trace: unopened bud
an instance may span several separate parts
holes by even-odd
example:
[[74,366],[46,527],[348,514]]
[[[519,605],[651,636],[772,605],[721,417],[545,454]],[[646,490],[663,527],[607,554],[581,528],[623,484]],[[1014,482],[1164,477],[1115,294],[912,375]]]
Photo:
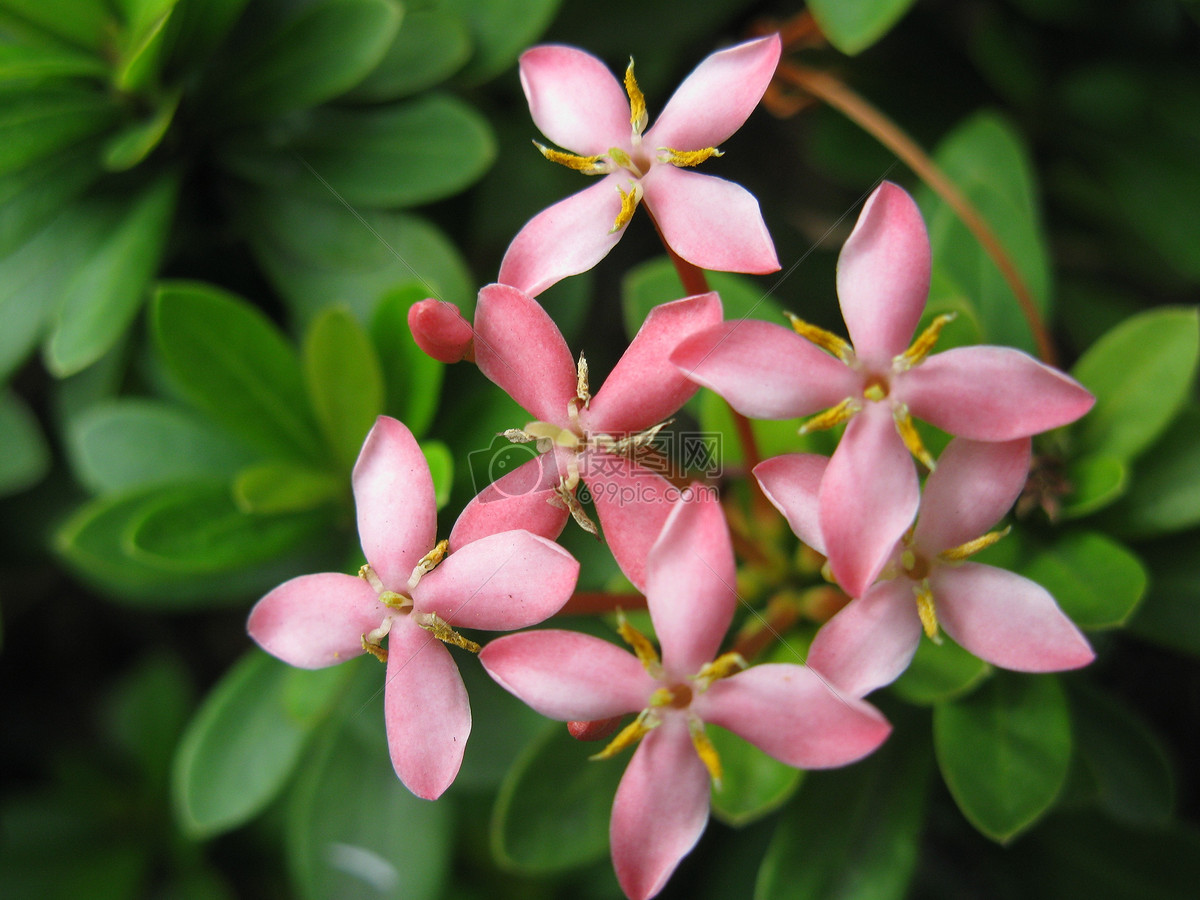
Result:
[[418,346],[428,355],[439,362],[452,363],[463,360],[474,361],[473,334],[472,326],[464,318],[455,304],[434,299],[425,299],[413,305],[408,311],[408,323],[414,339]]
[[598,741],[606,738],[614,732],[620,724],[621,716],[593,721],[572,721],[567,723],[568,731],[573,738],[582,741]]

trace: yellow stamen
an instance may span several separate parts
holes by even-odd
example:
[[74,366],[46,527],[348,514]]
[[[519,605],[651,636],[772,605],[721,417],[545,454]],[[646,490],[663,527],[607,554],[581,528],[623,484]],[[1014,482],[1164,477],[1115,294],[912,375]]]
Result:
[[576,524],[594,537],[600,539],[599,529],[583,509],[575,493],[575,489],[579,482],[578,469],[573,457],[568,463],[569,478],[563,478],[554,489],[554,496],[546,500],[552,505],[569,511]]
[[709,147],[696,150],[680,150],[663,146],[659,150],[667,156],[659,159],[677,167],[694,167],[713,157],[719,157],[724,155],[722,151],[714,147]]
[[615,233],[627,225],[631,219],[643,193],[640,183],[630,181],[630,188],[627,192],[618,185],[617,190],[621,198],[621,208],[609,233]]
[[905,445],[912,455],[916,458],[931,472],[935,469],[935,462],[924,445],[905,404],[897,404],[893,409],[893,416],[897,430]]
[[918,614],[926,636],[936,644],[940,645],[942,641],[935,609],[933,594],[927,582],[923,582],[919,585],[914,587]]
[[957,313],[947,313],[936,317],[933,321],[904,353],[894,358],[894,364],[897,371],[903,371],[918,365],[932,349],[938,340],[944,327],[956,318]]
[[445,643],[451,644],[474,653],[478,653],[482,646],[464,637],[455,630],[444,620],[435,614],[427,613],[418,624],[424,629],[431,632],[435,638]]
[[368,640],[367,635],[363,633],[360,637],[362,649],[374,656],[382,663],[386,663],[388,658],[388,651],[381,644]]
[[692,741],[698,755],[708,771],[717,790],[721,789],[723,772],[717,750],[705,732],[703,721],[693,717],[689,722],[689,730]]
[[553,149],[533,140],[535,146],[547,160],[588,175],[607,174],[611,168],[605,163],[601,155],[583,156]]
[[656,675],[660,669],[659,657],[653,645],[649,639],[630,624],[622,611],[617,609],[618,634],[629,645],[648,672]]
[[577,396],[585,408],[589,405],[591,397],[589,389],[588,372],[588,366],[583,352],[581,351],[577,365]]
[[413,590],[423,576],[433,570],[444,558],[448,551],[448,540],[442,540],[428,553],[422,558],[414,568],[408,581],[408,590]]
[[803,435],[816,431],[831,429],[849,420],[862,409],[861,402],[855,398],[848,398],[837,405],[811,418],[799,428],[799,434]]
[[962,561],[996,543],[1011,531],[1011,525],[1001,530],[990,532],[956,547],[945,550],[938,554],[940,559],[950,562]]
[[369,564],[365,564],[359,568],[358,576],[368,582],[377,593],[384,592],[384,587],[382,582]]
[[713,661],[702,666],[696,677],[697,687],[701,690],[706,690],[713,681],[733,675],[747,668],[747,661],[738,652],[728,652],[718,657]]
[[630,101],[631,116],[630,120],[634,135],[640,136],[645,129],[648,122],[648,115],[644,96],[637,84],[634,72],[634,62],[631,56],[624,78],[624,86]]
[[653,691],[649,699],[649,707],[654,708],[669,706],[675,704],[675,694],[670,688],[662,687]]
[[642,711],[634,721],[620,731],[603,750],[589,757],[593,761],[611,758],[636,743],[650,731],[661,723],[661,719],[648,709]]
[[384,589],[378,596],[379,601],[391,609],[402,611],[412,607],[412,600],[402,594]]
[[794,330],[801,336],[825,350],[842,361],[848,363],[852,362],[854,358],[854,352],[852,347],[846,340],[831,332],[809,323],[789,312],[785,312]]

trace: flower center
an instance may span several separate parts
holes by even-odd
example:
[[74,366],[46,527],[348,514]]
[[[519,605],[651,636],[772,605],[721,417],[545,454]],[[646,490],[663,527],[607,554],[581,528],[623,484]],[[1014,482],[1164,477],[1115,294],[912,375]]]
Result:
[[865,399],[875,402],[880,402],[887,398],[889,394],[889,384],[886,378],[877,374],[869,374],[866,379],[863,387],[862,394]]

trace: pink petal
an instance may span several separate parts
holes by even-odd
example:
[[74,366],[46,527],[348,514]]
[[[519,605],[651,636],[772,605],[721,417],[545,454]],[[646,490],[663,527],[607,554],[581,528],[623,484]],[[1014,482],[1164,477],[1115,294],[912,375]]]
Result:
[[936,567],[930,579],[939,623],[953,639],[976,656],[1003,668],[1031,672],[1059,671],[1084,666],[1094,660],[1094,654],[1085,638],[1063,613],[1049,593],[1035,582],[1014,573],[991,566],[969,562],[956,567],[944,565]]
[[[532,457],[485,487],[468,503],[454,525],[449,538],[449,549],[453,552],[485,536],[516,529],[523,529],[550,539],[558,538],[569,516],[567,510],[551,503],[555,496],[554,489],[560,481],[559,469],[553,452]],[[472,477],[482,480],[507,464],[515,454],[510,445],[493,444],[481,457],[471,457]]]
[[424,576],[413,591],[414,611],[435,613],[453,626],[503,631],[527,627],[545,620],[559,610],[574,591],[580,565],[567,551],[550,541],[525,531],[510,531],[485,537],[449,554],[435,570]]
[[853,601],[841,610],[819,630],[810,648],[807,663],[847,695],[860,697],[895,680],[908,666],[918,646],[922,631],[910,578],[900,578],[874,585],[862,598]]
[[588,412],[588,429],[614,435],[636,433],[663,421],[676,413],[697,389],[697,385],[683,376],[669,360],[670,354],[683,339],[703,329],[719,324],[722,320],[721,302],[715,291],[657,306],[653,308],[631,343],[591,402]]
[[897,433],[890,409],[886,404],[868,402],[849,424],[825,472],[819,494],[819,523],[831,569],[838,583],[853,597],[862,596],[873,582],[917,512],[919,493],[917,474],[909,452]]
[[1031,459],[1031,440],[1025,437],[1003,442],[978,442],[956,437],[941,454],[936,469],[927,479],[913,542],[924,551],[932,555],[981,537],[1008,512],[1026,484]]
[[436,504],[432,479],[426,460],[410,430],[396,419],[381,415],[366,438],[352,474],[360,542],[367,560],[386,587],[392,590],[403,590],[412,570],[424,555],[433,549],[436,538]]
[[907,349],[924,308],[930,284],[931,251],[924,223],[914,201],[904,190],[889,182],[883,182],[866,202],[855,227],[838,258],[837,289],[844,318],[857,355],[873,365],[890,366],[892,358]]
[[680,715],[668,715],[663,723],[644,738],[631,759],[616,793],[610,825],[610,842],[614,866],[619,883],[630,900],[646,900],[661,891],[679,863],[697,843],[707,824],[709,806],[710,780],[707,770],[694,750],[685,718]]
[[457,775],[471,728],[471,714],[466,690],[451,654],[441,642],[405,617],[394,625],[388,639],[388,655],[384,707],[390,755],[398,777],[412,793],[424,799],[434,800],[449,787]]
[[312,669],[339,663],[362,653],[360,636],[379,627],[390,612],[378,602],[376,591],[363,579],[340,573],[322,573],[293,578],[269,592],[252,608],[247,625],[250,636],[267,652],[293,666]]
[[766,664],[752,667],[731,677],[717,681],[692,705],[704,719],[738,734],[772,756],[789,765],[807,769],[840,766],[857,760],[874,751],[890,733],[890,725],[876,709],[863,701],[838,693],[809,668],[792,664]]
[[660,475],[626,458],[603,452],[592,452],[587,455],[582,471],[598,517],[603,536],[621,570],[637,589],[645,592],[646,560],[649,552],[681,492]]
[[825,543],[820,531],[818,501],[820,484],[829,462],[829,458],[815,454],[786,454],[766,460],[754,467],[753,473],[767,498],[785,517],[794,533],[806,544],[821,554],[825,554]]
[[783,419],[809,415],[835,405],[860,392],[860,377],[842,362],[822,351],[789,328],[757,320],[742,319],[729,321],[691,336],[681,343],[671,355],[671,360],[689,379],[711,389],[728,401],[737,411],[752,418]]
[[999,441],[1029,436],[1075,421],[1091,408],[1095,398],[1073,379],[1017,350],[1003,347],[974,346],[956,348],[929,357],[918,366],[894,380],[901,383],[901,398],[908,403],[912,415],[952,434],[976,440]]
[[567,404],[576,395],[576,366],[567,345],[557,327],[542,307],[529,296],[504,283],[485,286],[480,292],[475,317],[475,343],[476,361],[482,373],[499,386],[536,419],[562,425],[567,422]]
[[574,47],[549,44],[533,47],[521,55],[519,66],[520,78],[534,123],[549,140],[560,147],[582,155],[602,155],[613,145],[627,147],[632,133],[629,102],[621,85],[602,61]]
[[730,181],[666,164],[655,164],[641,181],[645,204],[660,229],[666,243],[682,258],[703,269],[761,274],[777,271],[780,267],[771,237],[762,218],[757,200],[744,188]]
[[621,198],[616,186],[628,189],[618,173],[614,173],[538,213],[526,223],[510,244],[501,263],[498,280],[534,297],[564,278],[587,271],[600,262],[619,241],[625,230],[611,231],[621,207]]
[[644,138],[646,145],[656,149],[663,146],[681,150],[694,150],[717,146],[737,131],[755,109],[773,76],[780,57],[781,43],[777,33],[742,43],[712,54],[702,61],[680,85]]
[[715,495],[694,485],[675,506],[651,550],[646,566],[646,595],[651,617],[660,644],[664,669],[673,679],[690,677],[715,657],[732,620],[737,603],[735,562],[729,532],[721,506]]
[[657,685],[634,655],[607,641],[582,633],[558,630],[534,630],[498,638],[489,642],[479,654],[480,661],[490,676],[505,689],[544,716],[561,721],[590,721],[618,716],[644,708]]
[[420,301],[409,308],[407,319],[414,340],[421,350],[437,361],[449,364],[460,361],[472,353],[473,331],[455,304],[430,298]]

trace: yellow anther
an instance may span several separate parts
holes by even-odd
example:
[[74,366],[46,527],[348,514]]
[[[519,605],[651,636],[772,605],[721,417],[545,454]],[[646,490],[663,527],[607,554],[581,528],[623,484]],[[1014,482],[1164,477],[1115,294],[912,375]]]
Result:
[[582,403],[585,408],[589,405],[591,397],[589,389],[588,372],[588,366],[583,352],[581,352],[577,364],[577,397]]
[[658,655],[651,641],[628,622],[623,612],[617,609],[618,634],[629,645],[648,672],[657,676],[661,668]]
[[646,709],[642,711],[634,721],[621,730],[603,750],[589,757],[590,760],[598,760],[609,759],[635,744],[651,730],[661,724],[661,719],[650,710]]
[[568,510],[577,525],[594,537],[600,539],[599,529],[584,510],[575,493],[575,489],[579,482],[578,468],[573,457],[568,463],[569,477],[561,479],[559,484],[555,487],[553,497],[547,499],[548,503],[558,508]]
[[893,416],[897,430],[908,450],[917,459],[931,472],[935,469],[935,462],[924,445],[905,404],[897,404],[893,409]]
[[643,173],[635,166],[633,160],[626,151],[619,147],[613,146],[608,149],[608,156],[611,161],[617,165],[633,172],[640,177]]
[[827,430],[848,421],[862,409],[862,403],[856,398],[848,398],[837,405],[811,418],[799,428],[799,434],[803,435],[817,431]]
[[722,151],[714,147],[710,147],[688,151],[665,147],[657,148],[665,155],[659,157],[661,161],[679,167],[694,167],[713,157],[719,157],[724,155]]
[[412,604],[412,600],[404,595],[399,593],[388,590],[383,590],[378,597],[379,601],[391,609],[402,611],[411,608]]
[[794,330],[801,336],[825,350],[843,362],[849,363],[854,360],[854,352],[851,344],[836,334],[809,323],[789,312],[785,312]]
[[957,313],[946,313],[935,318],[932,323],[928,326],[905,352],[894,359],[894,366],[897,371],[903,371],[918,365],[932,349],[937,342],[944,327],[956,318]]
[[474,653],[478,653],[482,646],[464,637],[455,630],[444,620],[435,614],[429,613],[422,616],[418,623],[424,629],[431,632],[433,636],[444,643],[451,644]]
[[728,652],[718,657],[713,661],[702,666],[695,679],[698,689],[702,691],[707,689],[713,681],[731,676],[747,668],[747,661],[738,652]]
[[384,586],[378,576],[369,564],[365,564],[359,568],[358,576],[368,582],[375,591],[379,593],[384,591]]
[[414,568],[408,581],[408,590],[413,590],[423,576],[433,570],[444,558],[448,551],[448,540],[442,540],[428,553],[422,558]]
[[942,641],[937,620],[933,594],[927,582],[922,582],[914,588],[918,614],[926,636],[936,644],[940,645]]
[[990,532],[956,547],[945,550],[938,554],[939,558],[945,561],[952,562],[962,561],[996,543],[1008,534],[1011,530],[1011,525],[1001,530]]
[[646,108],[645,99],[636,81],[634,73],[634,62],[631,56],[624,78],[624,86],[630,101],[631,116],[630,121],[634,135],[640,136],[645,129],[648,122],[648,113]]
[[547,160],[588,175],[605,174],[611,171],[611,167],[601,155],[587,156],[582,156],[550,148],[536,141],[532,142]]
[[689,730],[694,748],[708,771],[717,790],[721,789],[723,772],[717,750],[705,732],[703,722],[696,718],[691,718],[689,722]]
[[649,699],[649,706],[652,708],[664,707],[673,705],[675,701],[675,694],[670,688],[662,687],[653,691]]
[[362,649],[374,656],[382,663],[386,663],[388,658],[388,651],[381,644],[368,640],[367,635],[363,633],[360,637]]
[[643,193],[640,183],[636,182],[630,182],[630,188],[627,192],[618,185],[617,190],[621,198],[621,208],[609,233],[615,233],[627,225],[631,219]]

